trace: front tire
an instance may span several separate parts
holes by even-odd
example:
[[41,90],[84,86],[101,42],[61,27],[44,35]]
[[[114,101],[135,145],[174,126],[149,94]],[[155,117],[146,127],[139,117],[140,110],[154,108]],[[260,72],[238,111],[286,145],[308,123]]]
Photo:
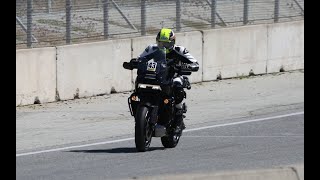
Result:
[[144,152],[149,149],[152,137],[152,129],[149,124],[149,120],[150,118],[149,113],[149,109],[145,106],[139,106],[136,113],[135,122],[135,143],[137,151],[142,152]]

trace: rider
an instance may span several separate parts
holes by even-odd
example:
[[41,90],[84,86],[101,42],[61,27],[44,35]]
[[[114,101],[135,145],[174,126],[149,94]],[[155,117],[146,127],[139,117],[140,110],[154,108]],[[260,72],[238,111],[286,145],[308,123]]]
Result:
[[[144,52],[139,55],[137,59],[141,59],[144,58],[148,60],[152,58],[152,54],[157,51],[158,47],[163,48],[161,47],[166,47],[166,56],[168,60],[172,59],[176,63],[181,65],[181,62],[188,64],[188,68],[193,71],[198,71],[199,65],[197,61],[189,52],[185,47],[179,45],[175,45],[176,38],[172,29],[162,28],[158,33],[156,39],[156,44],[152,44],[147,47]],[[169,71],[169,75],[173,80],[174,97],[176,103],[175,107],[177,108],[177,113],[175,116],[175,122],[176,128],[180,128],[185,129],[185,125],[183,121],[183,107],[186,111],[185,103],[182,102],[186,95],[183,89],[185,82],[188,78],[178,75],[173,71]]]

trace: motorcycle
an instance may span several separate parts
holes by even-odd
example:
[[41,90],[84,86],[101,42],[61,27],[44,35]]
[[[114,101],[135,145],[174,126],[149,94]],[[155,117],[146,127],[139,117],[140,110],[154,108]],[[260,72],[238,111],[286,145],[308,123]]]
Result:
[[[174,119],[177,112],[175,105],[174,93],[172,79],[168,76],[170,67],[179,75],[191,75],[191,71],[187,68],[187,64],[178,63],[174,60],[170,60],[166,59],[165,48],[161,49],[159,48],[154,54],[153,58],[149,60],[145,59],[132,59],[128,62],[123,62],[123,68],[130,70],[137,69],[137,74],[134,92],[128,97],[128,104],[131,115],[134,116],[135,122],[135,143],[137,151],[144,152],[148,150],[151,143],[152,137],[160,137],[162,145],[166,148],[172,148],[176,147],[182,134],[182,127],[178,128],[174,126]],[[183,88],[191,89],[190,83],[187,77],[183,76]],[[182,113],[186,113],[186,107],[184,103]]]

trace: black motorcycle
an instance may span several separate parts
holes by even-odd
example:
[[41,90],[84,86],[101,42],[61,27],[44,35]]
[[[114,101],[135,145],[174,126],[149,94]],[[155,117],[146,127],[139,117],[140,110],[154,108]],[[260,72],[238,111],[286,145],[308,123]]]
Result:
[[[123,68],[130,70],[137,69],[137,75],[134,92],[130,96],[128,99],[128,103],[131,115],[135,117],[135,143],[137,151],[143,152],[149,149],[152,137],[161,137],[162,145],[166,148],[173,148],[177,145],[182,134],[182,128],[177,128],[172,124],[174,124],[176,112],[173,86],[172,82],[172,78],[169,77],[170,70],[173,70],[180,75],[191,75],[191,71],[188,69],[186,64],[176,63],[175,60],[167,60],[166,57],[165,49],[159,49],[153,54],[153,58],[149,60],[145,59],[131,59],[130,62],[123,62]],[[191,87],[187,77],[184,76],[183,88],[191,89]],[[186,108],[183,108],[183,113],[186,113]]]

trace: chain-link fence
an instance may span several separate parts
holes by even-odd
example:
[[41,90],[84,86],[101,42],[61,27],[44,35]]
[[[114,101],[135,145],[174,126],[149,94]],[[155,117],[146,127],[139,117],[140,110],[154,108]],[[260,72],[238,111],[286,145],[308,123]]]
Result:
[[109,39],[134,37],[146,35],[155,35],[158,30],[162,27],[172,28],[177,32],[182,32],[203,29],[230,27],[243,25],[280,22],[304,19],[304,0],[16,0],[16,48],[42,47],[87,42]]

